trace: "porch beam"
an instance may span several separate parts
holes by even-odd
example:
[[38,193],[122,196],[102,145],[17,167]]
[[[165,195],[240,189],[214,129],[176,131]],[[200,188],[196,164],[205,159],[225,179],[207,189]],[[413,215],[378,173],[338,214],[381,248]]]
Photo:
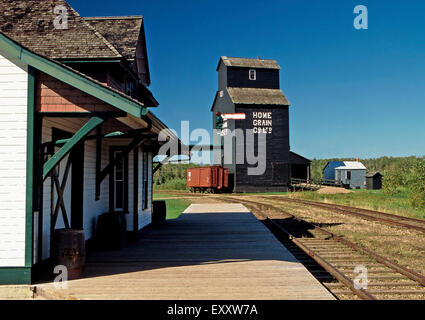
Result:
[[[135,130],[131,130],[124,132],[118,131],[106,134],[101,138],[117,138],[126,139],[133,138],[138,136],[146,130],[143,129],[139,129]],[[60,140],[44,143],[45,146],[54,144],[55,145],[62,145],[71,140],[69,139],[62,139]],[[85,136],[84,140],[93,140],[98,138],[97,135],[93,135],[89,136]],[[143,137],[150,138],[155,138],[158,136],[154,134],[149,134],[151,135],[146,135]]]
[[45,180],[48,175],[57,164],[73,149],[73,147],[86,137],[89,133],[106,120],[102,118],[98,117],[93,117],[76,133],[74,135],[70,140],[63,145],[61,149],[57,152],[44,164],[43,169],[43,180]]

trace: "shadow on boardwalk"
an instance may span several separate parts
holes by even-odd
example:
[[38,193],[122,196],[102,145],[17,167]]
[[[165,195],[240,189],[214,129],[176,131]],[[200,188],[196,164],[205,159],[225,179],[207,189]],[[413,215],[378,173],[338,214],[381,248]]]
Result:
[[142,232],[135,242],[127,243],[122,249],[109,251],[101,250],[92,250],[88,252],[87,257],[86,271],[83,277],[94,277],[110,275],[115,273],[134,272],[160,268],[177,267],[189,265],[210,264],[217,264],[257,260],[279,260],[291,262],[296,262],[295,258],[285,250],[269,231],[256,219],[249,213],[219,213],[183,214],[179,219],[169,220],[162,226]]
[[[69,289],[61,291],[62,296],[86,299],[275,299],[330,299],[330,295],[320,284],[273,235],[268,229],[241,205],[220,204],[214,212],[214,205],[191,205],[192,210],[175,220],[168,220],[162,227],[142,233],[137,241],[126,245],[120,250],[110,251],[101,251],[97,250],[88,252],[85,272],[82,278],[68,282]],[[51,283],[41,284],[42,289],[53,290]]]

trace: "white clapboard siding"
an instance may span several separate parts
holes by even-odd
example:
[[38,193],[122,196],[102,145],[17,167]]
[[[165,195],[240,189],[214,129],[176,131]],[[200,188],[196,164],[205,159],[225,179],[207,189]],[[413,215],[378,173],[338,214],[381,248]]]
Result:
[[0,267],[20,267],[25,265],[25,253],[26,179],[27,111],[28,77],[27,73],[0,54]]
[[[97,202],[95,198],[96,186],[96,140],[90,140],[85,142],[84,167],[84,200],[83,213],[84,227],[86,240],[92,238],[95,234],[96,225],[97,221],[97,217],[101,214],[108,212],[109,208],[109,175],[102,181],[101,188],[100,198]],[[101,169],[105,168],[109,161],[109,148],[108,143],[103,140],[102,146]]]

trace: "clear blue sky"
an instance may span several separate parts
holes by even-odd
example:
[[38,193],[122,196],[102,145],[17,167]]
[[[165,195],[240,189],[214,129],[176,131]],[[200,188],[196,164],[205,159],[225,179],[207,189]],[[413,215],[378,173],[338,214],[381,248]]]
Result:
[[[419,0],[394,1],[374,0],[366,1],[354,0],[282,0],[278,1],[218,0],[175,1],[107,0],[69,0],[70,4],[83,16],[144,15],[152,80],[151,89],[161,105],[155,112],[169,127],[179,130],[181,120],[190,120],[192,128],[212,128],[210,109],[217,87],[216,67],[220,56],[276,58],[281,67],[281,88],[291,102],[290,113],[291,149],[309,158],[402,156],[425,155],[425,1]],[[354,8],[358,4],[367,5],[369,12],[369,30],[359,30],[353,28]]]

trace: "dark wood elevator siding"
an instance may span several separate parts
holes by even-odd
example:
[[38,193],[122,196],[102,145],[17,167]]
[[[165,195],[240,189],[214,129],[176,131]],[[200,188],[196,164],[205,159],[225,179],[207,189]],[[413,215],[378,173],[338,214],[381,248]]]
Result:
[[[262,191],[285,190],[288,184],[290,179],[289,152],[290,148],[289,141],[289,112],[288,107],[282,106],[265,105],[261,106],[255,105],[236,105],[235,112],[246,114],[246,120],[239,120],[234,122],[236,127],[244,130],[249,129],[253,129],[253,112],[272,112],[272,134],[267,134],[266,165],[266,172],[260,176],[249,176],[247,172],[248,167],[254,167],[247,164],[248,163],[236,165],[235,188],[236,192]],[[255,151],[257,156],[258,148],[258,135],[255,136]]]
[[[235,87],[254,88],[258,88],[279,89],[279,69],[259,69],[255,68],[227,67],[227,87]],[[256,80],[249,80],[249,70],[256,70]]]

